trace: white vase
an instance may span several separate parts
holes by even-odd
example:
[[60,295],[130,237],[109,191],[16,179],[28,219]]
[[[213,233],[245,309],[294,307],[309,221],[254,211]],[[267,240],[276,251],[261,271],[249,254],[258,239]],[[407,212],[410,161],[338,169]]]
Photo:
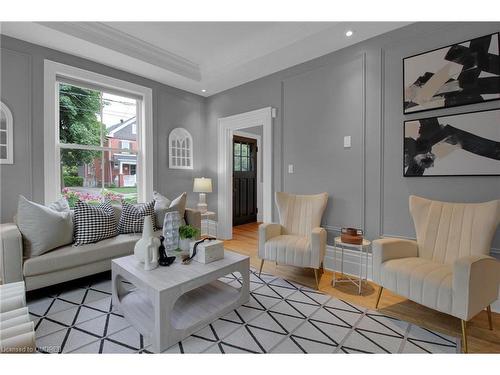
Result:
[[177,210],[173,211],[167,212],[164,220],[163,227],[164,245],[168,255],[173,255],[179,246],[179,234],[180,218],[179,214]]
[[154,236],[151,216],[145,216],[144,219],[143,230],[141,239],[136,242],[134,249],[134,254],[137,259],[144,264],[144,270],[151,270],[157,267],[158,263],[160,240]]
[[192,239],[187,238],[185,239],[180,239],[179,244],[179,248],[184,252],[189,252],[190,250],[190,244],[192,240]]

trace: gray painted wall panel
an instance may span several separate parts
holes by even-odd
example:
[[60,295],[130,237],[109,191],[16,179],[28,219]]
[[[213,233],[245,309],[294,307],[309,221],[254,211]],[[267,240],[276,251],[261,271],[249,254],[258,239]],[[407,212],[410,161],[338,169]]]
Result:
[[[323,221],[325,225],[332,227],[352,226],[361,227],[363,223],[363,142],[364,120],[363,75],[364,61],[363,56],[358,56],[352,60],[336,65],[328,65],[284,80],[284,108],[285,114],[283,146],[284,159],[283,163],[288,169],[288,164],[294,164],[294,173],[290,174],[285,169],[284,180],[284,190],[295,193],[313,194],[327,191],[330,197]],[[343,138],[349,134],[352,138],[352,147],[344,149]]]
[[[331,153],[331,147],[319,146],[313,151],[316,157],[308,159],[310,170],[304,173],[299,169],[290,179],[286,172],[288,160],[300,160],[304,153],[296,147],[305,133],[296,127],[297,117],[319,102],[333,98],[334,94],[327,92],[318,77],[322,76],[328,82],[328,72],[334,71],[344,65],[355,64],[357,56],[365,55],[365,77],[364,88],[366,95],[365,108],[359,108],[359,112],[364,112],[366,124],[364,154],[365,165],[364,224],[368,237],[373,238],[383,235],[414,237],[413,224],[408,211],[408,196],[413,193],[433,199],[468,202],[474,202],[500,198],[500,177],[464,177],[402,178],[402,129],[404,120],[436,114],[450,114],[483,109],[500,108],[499,101],[403,116],[402,111],[402,58],[456,42],[500,31],[500,23],[416,23],[333,53],[212,96],[207,99],[207,132],[215,138],[218,118],[268,106],[277,107],[279,116],[274,125],[276,137],[283,136],[283,149],[279,138],[275,140],[274,159],[274,190],[280,191],[277,181],[283,181],[285,189],[306,188],[297,181],[305,179],[309,182],[311,191],[317,191],[324,184],[321,167],[312,164],[313,160],[327,160]],[[329,240],[335,233],[335,223],[346,225],[355,220],[343,209],[337,218],[327,213],[326,220],[329,230]],[[336,124],[348,115],[325,108],[312,116],[326,123]],[[216,159],[216,144],[207,144],[207,152],[211,154],[207,173],[215,177]],[[343,176],[354,184],[352,198],[359,196],[359,179]],[[500,256],[500,230],[497,231],[493,244],[496,253]],[[289,85],[301,78],[295,78],[306,72],[311,72],[302,79],[303,84]],[[354,102],[362,95],[361,88],[359,92],[348,99]],[[211,194],[210,204],[216,207],[216,194]],[[339,135],[330,134],[332,143]],[[308,88],[310,96],[304,95],[304,88]],[[320,88],[316,91],[309,89],[315,85]],[[331,191],[333,197],[340,192]],[[294,98],[290,106],[289,97]],[[341,167],[334,165],[334,171]],[[359,212],[356,205],[354,211]]]
[[[462,177],[402,178],[402,120],[437,114],[443,115],[482,109],[500,108],[499,101],[403,116],[401,99],[402,91],[402,58],[455,42],[499,31],[500,22],[485,23],[418,23],[386,34],[215,95],[207,99],[122,71],[73,56],[7,37],[2,36],[2,62],[15,59],[2,67],[2,90],[7,90],[11,85],[4,77],[26,71],[21,80],[31,94],[21,87],[16,90],[24,99],[15,99],[28,108],[12,110],[24,113],[34,144],[21,142],[20,149],[31,154],[23,166],[15,165],[13,174],[2,173],[2,204],[17,200],[17,192],[11,187],[29,185],[26,195],[33,188],[33,199],[43,201],[43,59],[50,59],[153,88],[154,104],[154,122],[155,188],[170,196],[192,189],[192,177],[203,174],[214,179],[214,193],[208,195],[209,207],[215,210],[217,206],[217,119],[223,117],[269,106],[277,108],[277,117],[274,121],[273,174],[273,189],[307,189],[302,180],[322,182],[309,187],[315,191],[327,185],[335,200],[340,188],[321,171],[322,166],[308,169],[304,175],[301,171],[301,159],[313,163],[313,158],[291,146],[301,144],[300,140],[305,134],[299,125],[306,120],[298,118],[302,111],[308,112],[318,125],[314,128],[325,132],[332,138],[314,149],[315,160],[332,160],[330,143],[340,141],[343,136],[334,131],[344,119],[359,123],[361,114],[366,122],[364,148],[360,150],[357,145],[347,152],[339,152],[331,170],[342,171],[341,162],[349,152],[355,151],[355,163],[360,169],[364,160],[366,168],[364,177],[345,177],[353,186],[343,207],[343,200],[335,204],[343,209],[338,213],[327,211],[326,222],[332,236],[336,225],[356,225],[360,210],[355,201],[364,187],[363,220],[368,237],[373,238],[382,234],[413,237],[414,232],[407,206],[408,194],[417,194],[435,199],[475,202],[500,198],[500,177]],[[168,170],[166,139],[170,130],[178,126],[185,126],[193,134],[195,145],[195,170],[187,171]],[[357,81],[362,71],[366,75],[361,88],[358,84],[345,97],[329,90],[335,81],[331,74],[343,71]],[[320,103],[340,101],[352,110],[364,91],[366,102],[354,113],[336,111],[327,106],[319,107]],[[296,173],[292,176],[285,173],[288,160],[297,160]],[[2,210],[2,222],[11,216],[13,207],[7,203],[6,210]],[[493,247],[500,249],[500,231],[497,232]],[[352,131],[357,132],[353,142],[362,136],[357,125]],[[16,57],[6,57],[5,49],[16,52]],[[198,197],[190,192],[190,205],[194,204]],[[359,70],[359,58],[365,56],[363,69]],[[352,217],[346,208],[353,204]],[[24,166],[31,170],[27,175]]]
[[[402,40],[397,40],[385,46],[385,92],[384,103],[385,123],[383,156],[384,166],[384,199],[383,234],[415,237],[413,223],[407,210],[408,195],[413,194],[439,200],[465,202],[481,202],[500,198],[500,177],[434,177],[406,178],[402,177],[403,162],[402,155],[403,121],[437,115],[446,115],[500,107],[500,102],[491,102],[426,112],[404,116],[401,109],[402,105],[401,101],[403,80],[402,61],[404,57],[490,33],[500,30],[500,23],[482,24],[465,23],[459,25],[447,24],[431,34],[435,36],[433,38],[420,34],[407,37]],[[500,238],[498,230],[493,247],[500,249]]]
[[32,195],[32,167],[30,142],[31,144],[31,61],[30,56],[10,50],[4,49],[1,57],[1,99],[11,110],[13,117],[13,126],[14,164],[0,164],[1,192],[1,216],[12,220],[14,214],[17,210],[17,194],[21,194],[30,199]]

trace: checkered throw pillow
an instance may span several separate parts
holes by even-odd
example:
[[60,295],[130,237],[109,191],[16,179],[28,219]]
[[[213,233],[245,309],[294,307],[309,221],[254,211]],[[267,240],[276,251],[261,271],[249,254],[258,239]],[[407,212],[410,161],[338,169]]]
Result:
[[74,226],[75,232],[74,234],[75,246],[97,242],[104,239],[116,236],[118,235],[116,217],[115,219],[113,208],[109,202],[105,202],[95,206],[81,201],[78,201],[75,206],[74,211]]
[[119,222],[118,227],[118,231],[120,234],[131,233],[142,233],[144,220],[145,216],[151,216],[152,224],[154,232],[156,230],[154,208],[155,201],[150,201],[152,202],[137,205],[133,205],[122,201],[122,211]]

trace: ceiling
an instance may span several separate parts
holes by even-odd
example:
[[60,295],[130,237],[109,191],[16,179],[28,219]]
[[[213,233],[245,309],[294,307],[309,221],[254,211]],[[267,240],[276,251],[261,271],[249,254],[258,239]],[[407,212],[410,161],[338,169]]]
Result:
[[[404,22],[2,22],[0,33],[92,60],[204,96],[208,96],[312,59],[406,25]],[[345,36],[346,30],[354,30],[352,37]]]

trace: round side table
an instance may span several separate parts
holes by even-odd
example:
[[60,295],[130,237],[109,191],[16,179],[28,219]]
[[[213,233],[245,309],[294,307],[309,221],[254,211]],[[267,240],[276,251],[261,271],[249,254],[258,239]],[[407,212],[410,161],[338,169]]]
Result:
[[[335,253],[334,254],[334,263],[337,267],[337,248],[340,247],[341,251],[341,258],[340,267],[341,277],[339,278],[336,277],[336,271],[333,272],[332,286],[335,286],[336,283],[348,282],[352,283],[358,287],[358,293],[361,294],[362,290],[363,280],[366,284],[368,273],[368,256],[369,250],[371,246],[371,241],[364,239],[361,245],[346,243],[342,242],[341,237],[336,237],[334,240]],[[344,274],[343,270],[344,254],[344,248],[350,248],[359,250],[359,277],[355,278],[351,277],[350,275]],[[363,267],[363,257],[365,257],[365,267]],[[365,277],[363,277],[363,268],[365,268]]]

